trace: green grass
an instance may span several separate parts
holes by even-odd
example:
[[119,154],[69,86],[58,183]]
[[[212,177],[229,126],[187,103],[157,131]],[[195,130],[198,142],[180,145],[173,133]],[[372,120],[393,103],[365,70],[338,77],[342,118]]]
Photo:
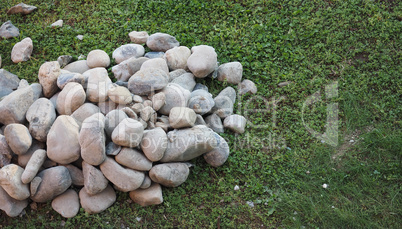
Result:
[[[3,61],[3,68],[31,82],[37,82],[38,69],[45,61],[56,60],[59,55],[71,55],[75,58],[94,49],[102,49],[111,55],[115,48],[130,42],[128,32],[144,30],[149,33],[162,32],[172,34],[183,45],[190,47],[202,44],[213,46],[216,50],[219,62],[240,61],[243,65],[243,77],[255,81],[259,90],[256,96],[244,96],[236,107],[238,113],[245,115],[249,122],[246,133],[237,136],[228,131],[223,134],[232,149],[229,159],[222,167],[215,169],[209,166],[201,158],[191,161],[195,164],[186,183],[174,189],[163,188],[164,204],[144,208],[130,202],[127,194],[119,193],[117,202],[103,213],[89,216],[81,209],[79,215],[71,219],[64,219],[50,208],[50,204],[39,204],[36,211],[28,207],[23,217],[9,218],[1,212],[0,227],[58,227],[63,223],[67,227],[79,228],[100,227],[104,228],[127,227],[159,228],[163,227],[260,228],[398,228],[402,225],[401,162],[402,137],[401,133],[402,15],[402,2],[396,1],[347,0],[317,1],[290,0],[242,1],[175,1],[171,0],[161,1],[86,0],[76,1],[24,1],[39,8],[37,12],[26,16],[6,15],[7,9],[20,2],[12,0],[0,2],[0,23],[10,20],[20,29],[20,37],[7,40],[0,40],[0,51]],[[303,125],[302,116],[303,103],[318,90],[322,99],[304,111],[303,120],[313,129],[322,134],[326,130],[327,103],[339,103],[339,145],[333,147],[312,136]],[[11,62],[10,55],[13,44],[29,36],[35,43],[31,61],[15,64]],[[338,97],[326,98],[325,85],[338,81]],[[215,96],[227,84],[214,80],[205,80]],[[49,25],[59,19],[65,20],[63,28],[50,28]],[[292,81],[288,86],[278,88],[277,83]],[[254,201],[255,208],[248,207],[245,201]],[[82,33],[85,37],[82,42],[74,37]],[[239,191],[233,191],[235,185],[241,186]],[[327,189],[322,188],[323,183],[330,185]],[[350,144],[352,135],[356,142]],[[142,217],[139,223],[135,217]]]

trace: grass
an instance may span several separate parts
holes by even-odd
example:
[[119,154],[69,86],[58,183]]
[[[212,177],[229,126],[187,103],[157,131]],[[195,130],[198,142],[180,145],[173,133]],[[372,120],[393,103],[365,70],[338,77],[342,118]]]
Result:
[[[401,115],[402,111],[401,94],[402,3],[398,1],[347,0],[317,1],[290,0],[240,1],[176,1],[172,0],[160,1],[87,0],[75,1],[24,1],[39,8],[37,12],[26,16],[6,15],[7,9],[20,2],[12,0],[0,2],[0,19],[2,23],[9,20],[20,29],[20,37],[0,41],[0,51],[3,61],[3,68],[31,82],[37,82],[37,73],[40,65],[61,55],[71,55],[75,58],[94,49],[101,49],[111,55],[114,49],[129,42],[128,33],[134,30],[144,30],[151,34],[157,32],[169,33],[187,47],[203,44],[215,47],[220,63],[239,61],[243,64],[243,77],[254,81],[259,89],[257,95],[239,97],[236,112],[245,115],[249,122],[246,133],[239,136],[227,131],[222,135],[228,140],[232,154],[222,167],[215,169],[209,166],[201,158],[191,161],[195,164],[186,183],[174,189],[163,188],[164,201],[162,205],[143,208],[130,202],[127,193],[118,193],[118,202],[101,214],[89,215],[82,210],[75,218],[65,219],[52,210],[49,204],[38,204],[37,209],[28,206],[24,217],[8,218],[1,212],[0,227],[58,227],[87,228],[91,227],[112,228],[120,227],[253,228],[399,228],[402,223],[401,173]],[[306,100],[316,92],[320,92],[320,101],[307,107],[303,114],[304,123],[320,134],[326,131],[327,104],[335,103],[339,104],[339,132],[338,145],[333,147],[312,136],[302,123],[302,108]],[[31,61],[15,64],[11,62],[10,55],[13,44],[29,36],[35,43]],[[206,83],[215,96],[227,84],[208,79]],[[326,97],[325,86],[338,81],[338,95],[331,98]],[[50,28],[49,25],[59,19],[65,20],[63,28]],[[288,86],[278,88],[278,82],[291,81]],[[82,42],[75,37],[80,34],[85,35]],[[246,201],[254,201],[254,207],[249,207]],[[240,191],[234,191],[235,184],[240,186]],[[321,186],[328,183],[326,190]]]

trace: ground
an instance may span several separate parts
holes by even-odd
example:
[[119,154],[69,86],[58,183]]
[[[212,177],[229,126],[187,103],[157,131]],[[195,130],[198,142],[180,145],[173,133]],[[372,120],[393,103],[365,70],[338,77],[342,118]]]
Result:
[[[70,1],[25,1],[24,3],[37,6],[39,10],[29,15],[6,15],[7,9],[20,2],[12,0],[0,2],[0,23],[10,20],[20,29],[20,37],[0,41],[0,51],[3,61],[3,68],[31,82],[37,82],[38,68],[46,61],[56,60],[59,55],[71,55],[75,58],[94,49],[102,49],[111,55],[115,48],[130,42],[128,32],[144,30],[150,33],[163,32],[175,36],[180,43],[188,47],[204,44],[215,47],[220,64],[236,60],[243,64],[243,78],[253,80],[258,86],[258,94],[238,97],[235,111],[248,119],[247,132],[238,136],[227,130],[223,135],[231,147],[231,155],[223,167],[213,168],[199,158],[190,162],[194,164],[187,182],[175,189],[163,188],[164,201],[161,205],[143,208],[131,202],[126,193],[118,193],[118,202],[101,214],[89,215],[82,210],[75,218],[65,219],[52,210],[49,203],[29,206],[21,217],[10,218],[1,213],[0,227],[66,227],[81,228],[100,227],[104,228],[129,227],[158,228],[162,227],[263,228],[399,228],[402,223],[401,172],[401,90],[402,58],[401,51],[402,1],[339,0],[229,1],[155,1],[92,0]],[[16,65],[11,62],[10,55],[13,44],[29,36],[35,45],[31,60]],[[206,82],[214,96],[228,84],[207,78]],[[65,20],[63,28],[52,28],[48,26],[59,19]],[[331,92],[324,90],[335,83],[339,86]],[[84,35],[82,42],[75,37],[80,34]],[[278,83],[291,82],[286,86],[279,87]],[[236,184],[241,189],[234,191]]]

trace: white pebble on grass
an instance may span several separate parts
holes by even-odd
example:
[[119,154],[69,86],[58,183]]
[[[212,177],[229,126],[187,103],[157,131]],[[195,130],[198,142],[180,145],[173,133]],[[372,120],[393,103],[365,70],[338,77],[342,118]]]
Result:
[[234,188],[235,191],[238,191],[240,189],[238,185],[237,184]]

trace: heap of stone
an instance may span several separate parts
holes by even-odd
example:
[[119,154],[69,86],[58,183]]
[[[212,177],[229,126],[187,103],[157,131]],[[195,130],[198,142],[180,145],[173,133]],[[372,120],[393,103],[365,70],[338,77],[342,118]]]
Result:
[[[117,82],[113,84],[106,69],[111,62],[108,54],[101,50],[92,50],[85,59],[69,63],[72,57],[62,55],[58,60],[44,63],[38,73],[39,83],[30,84],[5,70],[0,70],[0,121],[1,125],[0,144],[0,207],[8,216],[18,216],[31,200],[38,203],[51,202],[52,208],[66,218],[75,217],[81,205],[89,214],[102,212],[116,201],[116,191],[129,192],[130,199],[143,206],[163,203],[161,186],[176,187],[186,181],[190,171],[188,161],[201,156],[212,166],[217,167],[225,163],[230,152],[227,142],[217,133],[224,133],[224,127],[236,133],[245,132],[246,118],[232,113],[237,94],[234,88],[226,87],[215,98],[204,84],[196,83],[196,79],[215,75],[218,80],[238,85],[240,94],[257,92],[254,83],[248,80],[242,81],[242,65],[238,62],[226,63],[218,66],[216,53],[213,47],[202,45],[189,48],[183,46],[171,35],[160,33],[149,35],[145,32],[133,32],[129,36],[134,43],[120,46],[111,54],[117,64],[111,68]],[[141,44],[145,43],[153,51],[146,54]]]

